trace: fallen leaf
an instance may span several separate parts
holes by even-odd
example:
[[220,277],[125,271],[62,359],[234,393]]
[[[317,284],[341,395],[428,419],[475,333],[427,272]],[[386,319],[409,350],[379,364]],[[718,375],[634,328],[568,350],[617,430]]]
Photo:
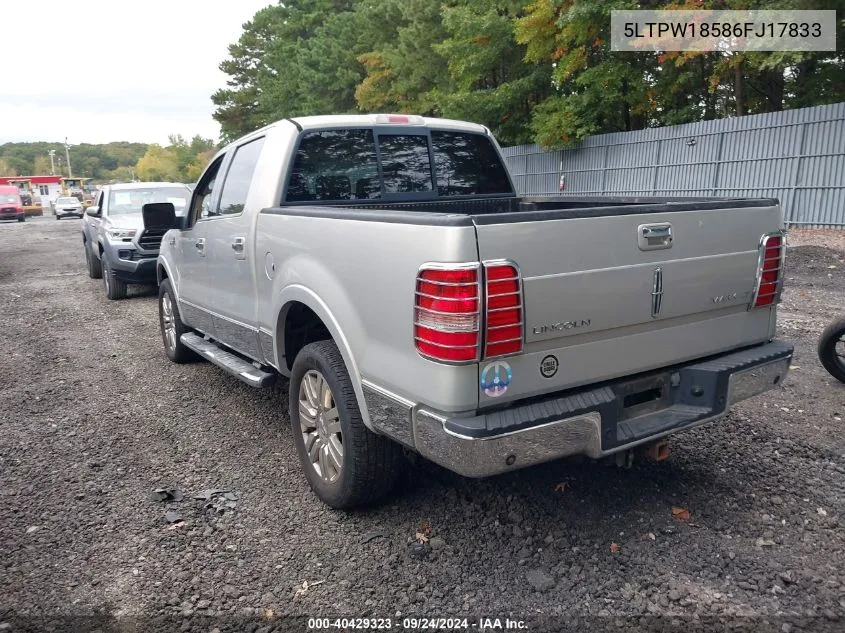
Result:
[[421,532],[417,532],[415,536],[416,540],[421,543],[427,543],[429,539],[426,535]]
[[326,580],[320,580],[309,583],[307,580],[300,585],[296,588],[294,598],[295,598],[306,593],[310,588],[324,583]]
[[756,545],[759,547],[767,547],[774,546],[775,542],[769,539],[759,538],[756,541]]
[[568,482],[564,481],[559,483],[555,486],[555,492],[564,492],[569,489],[570,486],[569,486]]
[[268,608],[264,608],[262,611],[262,617],[267,620],[269,620],[274,619],[276,614],[275,613],[272,609]]
[[830,265],[829,264],[828,269],[835,269],[838,267],[835,265]]
[[690,521],[690,514],[688,510],[684,508],[680,507],[672,507],[671,512],[674,518],[681,521]]
[[165,529],[169,530],[174,530],[185,525],[185,520],[181,520],[172,524]]
[[422,533],[425,536],[430,536],[431,532],[432,532],[432,528],[429,522],[425,520],[420,522],[419,527],[418,533]]
[[619,552],[620,548],[620,546],[619,545],[615,543],[611,543],[610,547],[610,551],[613,553],[615,553]]
[[789,369],[792,370],[800,369],[802,367],[795,365],[790,365]]
[[649,533],[648,535],[649,539],[654,540],[656,540],[656,535],[653,533]]
[[827,516],[828,513],[827,512],[824,508],[818,507],[817,510],[817,514],[819,514],[821,516]]

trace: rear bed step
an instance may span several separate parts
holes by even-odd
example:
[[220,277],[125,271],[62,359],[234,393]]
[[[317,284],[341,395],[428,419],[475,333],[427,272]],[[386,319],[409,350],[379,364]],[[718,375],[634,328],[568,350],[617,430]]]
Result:
[[257,368],[253,364],[231,352],[224,350],[216,344],[199,336],[194,333],[190,332],[182,334],[180,338],[181,342],[201,356],[252,387],[263,388],[272,386],[276,382],[277,374]]

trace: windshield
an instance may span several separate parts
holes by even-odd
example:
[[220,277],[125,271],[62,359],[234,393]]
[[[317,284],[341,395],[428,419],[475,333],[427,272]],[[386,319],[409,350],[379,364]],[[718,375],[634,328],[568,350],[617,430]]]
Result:
[[136,213],[140,214],[143,206],[148,203],[160,203],[169,202],[173,204],[177,216],[184,215],[190,196],[190,192],[187,188],[183,187],[162,187],[112,190],[109,195],[108,211],[109,215],[119,215]]
[[20,203],[20,199],[18,195],[14,194],[0,194],[0,202],[12,204],[16,204],[16,205]]
[[73,197],[62,197],[57,200],[57,204],[74,204],[79,203],[77,199]]

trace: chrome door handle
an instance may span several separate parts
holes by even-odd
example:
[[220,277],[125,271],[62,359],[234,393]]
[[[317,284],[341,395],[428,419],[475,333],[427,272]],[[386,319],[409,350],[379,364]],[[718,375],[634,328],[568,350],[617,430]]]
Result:
[[231,246],[234,251],[234,255],[235,259],[242,260],[246,260],[245,243],[245,237],[239,236],[233,238]]

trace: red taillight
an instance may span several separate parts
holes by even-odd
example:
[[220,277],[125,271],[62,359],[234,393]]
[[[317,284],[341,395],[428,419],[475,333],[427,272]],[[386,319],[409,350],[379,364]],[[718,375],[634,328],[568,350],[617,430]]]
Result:
[[388,115],[388,119],[389,123],[409,123],[409,117],[405,115]]
[[414,328],[415,346],[421,354],[432,359],[454,362],[478,361],[479,357],[480,339],[480,315],[481,301],[479,283],[479,265],[475,264],[449,266],[445,264],[423,268],[419,271],[416,284]]
[[486,285],[486,333],[485,357],[492,357],[518,353],[523,349],[523,318],[521,281],[518,269],[512,264],[486,263],[485,267]]
[[784,241],[782,232],[763,236],[760,243],[757,277],[757,285],[751,307],[755,308],[768,306],[778,302],[782,285],[783,267]]
[[481,337],[482,305],[486,319],[484,357],[495,357],[522,352],[524,335],[521,278],[515,264],[494,262],[484,264],[484,292],[482,296],[479,264],[428,264],[420,270],[416,279],[414,334],[416,348],[423,355],[434,360],[453,362],[477,362],[481,357]]

